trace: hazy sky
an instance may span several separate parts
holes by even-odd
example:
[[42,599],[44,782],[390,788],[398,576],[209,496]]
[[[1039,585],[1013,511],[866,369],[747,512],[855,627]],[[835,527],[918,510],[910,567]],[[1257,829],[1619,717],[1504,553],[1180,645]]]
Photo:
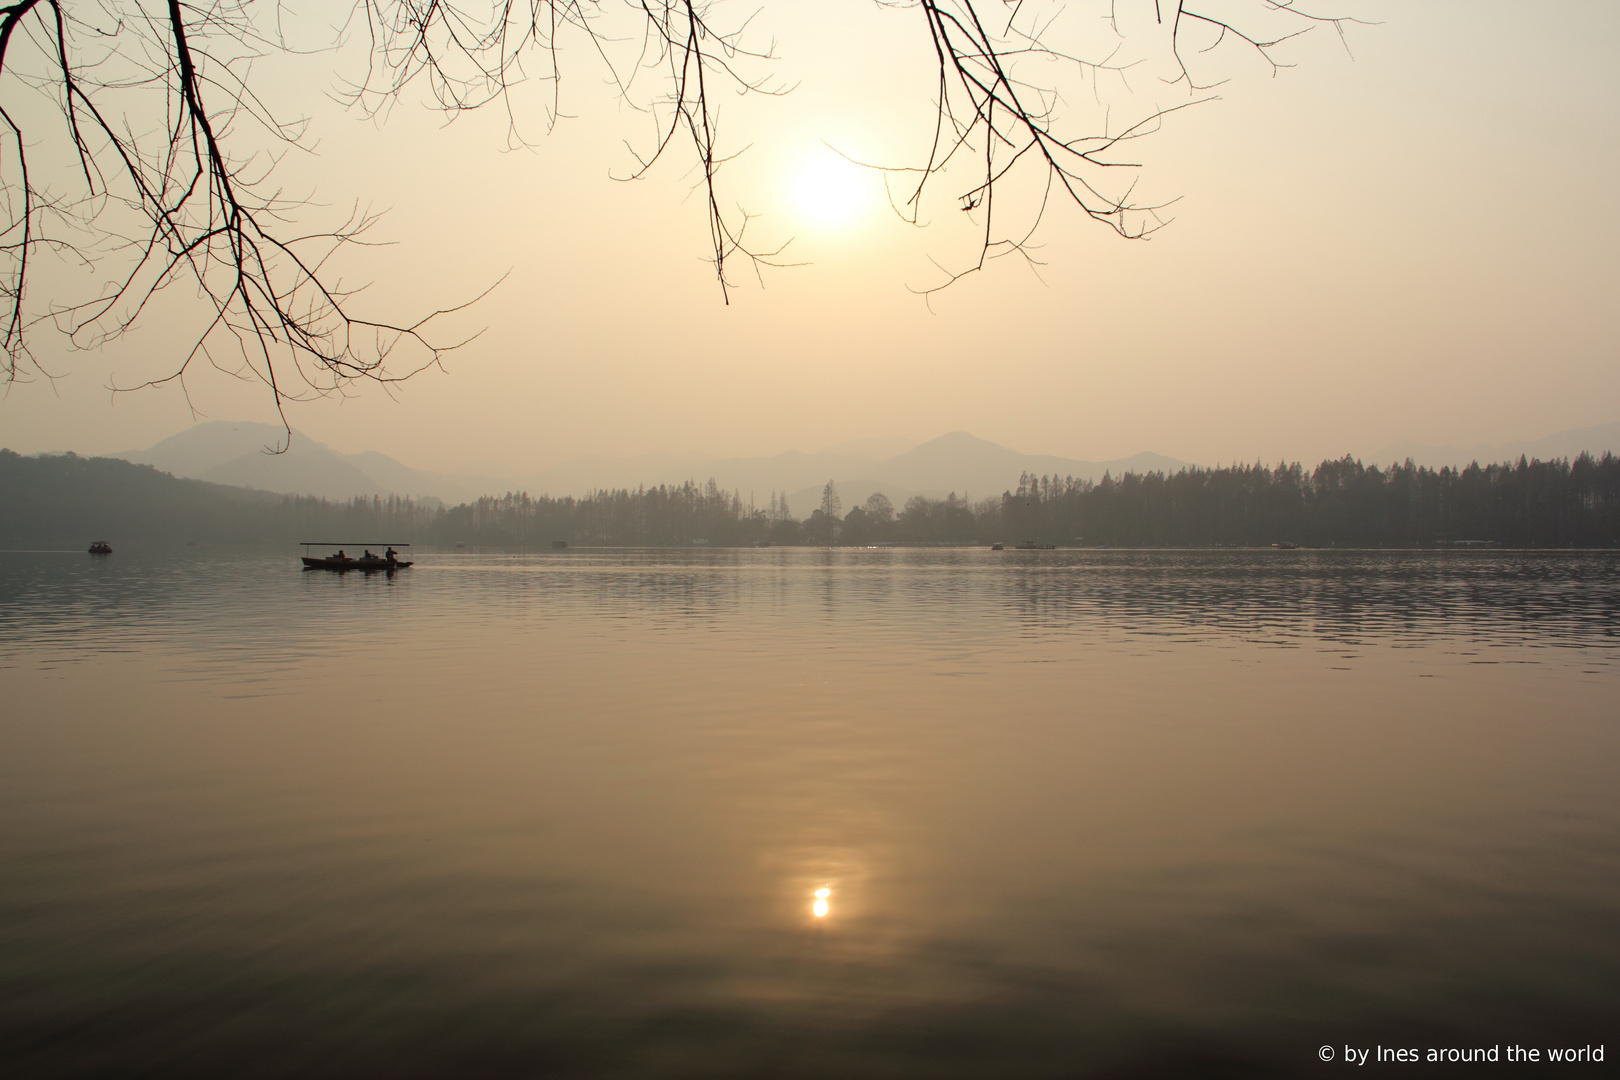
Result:
[[[729,168],[726,191],[753,214],[760,241],[795,238],[785,257],[809,262],[742,285],[726,307],[704,262],[706,229],[684,160],[631,185],[613,181],[633,163],[622,143],[645,135],[646,120],[616,105],[584,60],[561,92],[571,118],[529,150],[504,152],[504,117],[479,115],[448,128],[424,108],[402,106],[379,126],[320,98],[344,56],[285,65],[269,89],[313,117],[318,156],[287,161],[288,188],[318,184],[319,213],[339,213],[355,200],[388,210],[377,235],[396,242],[345,265],[381,313],[398,318],[465,299],[507,274],[503,285],[456,325],[485,334],[399,391],[289,406],[293,426],[341,450],[379,449],[419,468],[457,468],[488,460],[527,470],[582,453],[768,454],[881,435],[923,440],[959,428],[1025,451],[1103,460],[1148,449],[1202,463],[1366,453],[1401,438],[1473,446],[1620,419],[1615,292],[1620,180],[1620,5],[1604,2],[1312,0],[1314,7],[1382,22],[1349,30],[1353,60],[1325,30],[1291,50],[1300,65],[1273,78],[1259,64],[1233,64],[1220,101],[1183,112],[1131,154],[1146,164],[1138,194],[1176,202],[1174,223],[1146,242],[1128,242],[1072,212],[1054,213],[1042,237],[1040,278],[1010,260],[925,302],[911,292],[972,258],[973,224],[942,200],[923,230],[896,221],[874,175],[836,170],[821,139],[864,159],[909,164],[927,133],[932,64],[919,14],[858,0],[765,0],[755,27],[776,41],[787,98],[726,103],[721,135],[749,151]],[[105,389],[173,364],[187,308],[176,302],[124,343],[97,353],[66,353],[42,336],[37,352],[62,378],[13,387],[0,406],[0,446],[93,453],[144,447],[192,422],[177,388],[114,396]],[[206,419],[275,419],[264,389],[203,371],[190,381],[191,401]],[[1149,81],[1143,99],[1173,105],[1184,98]]]

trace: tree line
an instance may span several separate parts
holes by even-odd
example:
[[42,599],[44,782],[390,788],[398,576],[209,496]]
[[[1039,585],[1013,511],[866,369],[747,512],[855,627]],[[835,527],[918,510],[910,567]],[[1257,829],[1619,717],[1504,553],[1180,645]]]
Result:
[[1431,469],[1408,462],[1380,470],[1349,457],[1324,462],[1308,473],[1297,463],[1268,468],[1262,464],[1105,477],[1099,482],[1027,476],[979,520],[991,531],[1048,543],[1091,543],[1115,546],[1251,546],[1290,542],[1306,546],[1405,547],[1480,541],[1527,547],[1608,546],[1620,543],[1620,460],[1606,452],[1600,459],[1584,454],[1576,458]]
[[508,493],[444,508],[393,495],[339,501],[274,494],[171,477],[146,465],[70,455],[36,458],[0,451],[0,546],[78,546],[100,536],[130,542],[381,541],[542,549],[551,545],[656,546],[798,544],[822,545],[1016,543],[1119,546],[1261,546],[1420,547],[1473,541],[1530,547],[1596,547],[1620,545],[1620,460],[1612,455],[1434,469],[1405,464],[1382,469],[1346,457],[1306,471],[1300,464],[1246,465],[1103,477],[1100,481],[1025,474],[1016,489],[971,505],[962,497],[913,497],[898,508],[881,492],[845,512],[831,480],[808,519],[797,519],[776,492],[764,509],[711,481],[593,492],[581,498]]

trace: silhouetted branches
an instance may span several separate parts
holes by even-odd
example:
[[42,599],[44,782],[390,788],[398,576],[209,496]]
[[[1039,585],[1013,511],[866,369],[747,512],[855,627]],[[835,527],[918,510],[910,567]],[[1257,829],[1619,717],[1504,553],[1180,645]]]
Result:
[[[970,180],[955,185],[962,211],[978,215],[982,238],[977,258],[963,270],[946,270],[945,282],[919,291],[931,294],[984,267],[990,258],[1017,253],[1035,265],[1031,244],[1055,196],[1128,239],[1142,239],[1166,224],[1167,203],[1140,200],[1135,194],[1137,165],[1118,156],[1131,142],[1157,130],[1168,115],[1214,98],[1209,92],[1220,83],[1197,73],[1214,67],[1223,45],[1234,44],[1258,56],[1275,73],[1280,67],[1278,47],[1318,25],[1332,26],[1343,38],[1344,24],[1360,20],[1306,12],[1290,0],[1137,0],[1109,0],[1104,19],[1076,27],[1085,16],[1054,4],[1007,0],[994,4],[971,0],[885,0],[893,6],[916,7],[925,17],[938,71],[934,133],[923,166],[887,170],[910,178],[900,212],[916,223],[924,193],[956,159],[971,159]],[[1135,70],[1170,72],[1153,76],[1156,82],[1190,94],[1180,102],[1147,104],[1136,98],[1129,78]],[[1014,189],[1021,204],[1005,224],[997,211],[997,197],[1022,173],[1033,181]],[[1096,107],[1077,116],[1071,89],[1090,88]],[[1117,119],[1104,79],[1129,102]],[[999,7],[1002,21],[985,17]]]
[[728,266],[740,260],[758,270],[781,251],[752,248],[745,239],[748,215],[729,212],[719,190],[718,173],[729,157],[719,149],[717,92],[777,93],[764,77],[744,70],[743,63],[770,60],[770,50],[756,51],[745,43],[747,20],[720,26],[711,15],[713,4],[699,0],[533,0],[523,7],[506,0],[485,9],[435,0],[363,0],[356,12],[370,39],[370,62],[365,78],[350,88],[350,101],[371,114],[389,108],[413,82],[423,82],[436,106],[452,115],[498,103],[507,110],[509,143],[527,145],[512,98],[521,82],[549,83],[548,128],[562,113],[557,88],[562,80],[561,53],[568,38],[579,40],[600,62],[625,102],[652,119],[653,137],[642,149],[628,143],[637,165],[627,179],[639,178],[680,144],[697,170],[708,223],[712,264],[724,298],[729,299]]
[[[252,145],[240,130],[252,126],[274,146],[298,147],[304,124],[278,120],[246,81],[252,60],[284,44],[261,33],[246,1],[193,5],[176,0],[68,5],[67,0],[16,0],[0,21],[0,95],[12,142],[3,164],[0,293],[7,305],[3,341],[7,382],[25,374],[34,324],[50,319],[80,346],[93,346],[122,335],[152,310],[162,292],[184,282],[202,303],[200,326],[172,370],[151,382],[181,382],[199,358],[236,375],[263,380],[279,409],[287,399],[341,390],[356,382],[395,383],[436,362],[452,343],[431,338],[429,324],[441,311],[395,323],[354,312],[354,293],[328,265],[338,249],[363,242],[376,218],[357,209],[332,229],[300,230],[293,218],[304,201],[288,198],[267,183],[277,161],[261,151],[233,155],[228,145]],[[90,278],[89,295],[29,305],[35,252],[43,246],[65,255]],[[51,124],[37,140],[57,153],[42,176],[32,159],[38,132]],[[39,116],[43,102],[55,107],[56,121]]]
[[[173,368],[147,383],[183,382],[198,360],[266,385],[276,402],[408,379],[457,345],[431,329],[443,310],[396,321],[363,309],[341,274],[341,252],[368,242],[376,217],[359,208],[323,228],[299,224],[313,213],[307,199],[286,194],[274,183],[281,154],[305,151],[306,122],[281,118],[254,78],[253,63],[296,52],[282,30],[292,12],[252,0],[16,0],[0,9],[0,361],[6,383],[43,370],[29,349],[36,325],[49,320],[83,348],[124,335],[176,285],[202,302],[196,332]],[[1276,71],[1283,44],[1314,26],[1343,31],[1348,18],[1304,11],[1291,0],[1105,0],[1089,16],[1046,0],[875,0],[917,15],[937,76],[932,132],[921,163],[889,171],[906,179],[900,210],[918,224],[924,192],[944,182],[981,228],[979,257],[949,281],[1004,253],[1032,256],[1032,241],[1053,200],[1067,201],[1123,237],[1142,238],[1165,224],[1164,205],[1136,198],[1135,166],[1119,155],[1172,113],[1206,99],[1227,51],[1252,54]],[[517,99],[533,85],[543,93],[547,128],[563,115],[558,87],[575,56],[601,67],[625,104],[651,121],[648,141],[632,145],[634,179],[672,155],[690,166],[705,208],[711,264],[727,300],[734,266],[770,266],[782,247],[757,247],[745,238],[750,217],[722,192],[721,173],[740,148],[723,145],[718,104],[725,95],[779,94],[769,75],[775,47],[754,42],[754,8],[704,0],[357,0],[338,39],[366,50],[359,78],[346,85],[347,103],[363,115],[381,115],[414,91],[451,117],[490,107],[505,109],[510,144],[529,145]],[[1132,101],[1134,78],[1182,96],[1168,103]],[[32,301],[44,252],[53,254],[44,303]]]

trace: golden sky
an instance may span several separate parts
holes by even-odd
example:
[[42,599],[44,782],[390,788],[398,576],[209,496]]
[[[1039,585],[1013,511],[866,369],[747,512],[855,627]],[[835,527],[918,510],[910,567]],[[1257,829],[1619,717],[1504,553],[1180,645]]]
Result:
[[[1620,419],[1615,293],[1620,175],[1620,7],[1604,2],[1338,0],[1332,11],[1381,23],[1348,29],[1353,59],[1325,29],[1296,44],[1289,71],[1235,62],[1218,101],[1180,113],[1129,153],[1145,164],[1139,194],[1176,202],[1173,223],[1146,242],[1129,242],[1065,209],[1052,213],[1039,237],[1040,276],[1008,259],[924,302],[914,291],[973,259],[974,223],[940,199],[916,229],[887,210],[881,177],[843,164],[824,144],[864,160],[910,165],[926,141],[933,73],[918,15],[860,0],[763,2],[754,32],[775,43],[785,98],[723,101],[722,138],[745,153],[725,171],[725,192],[755,217],[749,229],[766,244],[793,239],[783,258],[804,264],[741,280],[726,307],[703,260],[707,232],[684,157],[633,183],[614,182],[634,164],[623,142],[645,143],[647,120],[616,103],[582,57],[561,90],[567,118],[529,149],[505,150],[505,118],[489,111],[448,126],[410,97],[380,124],[344,112],[324,96],[346,54],[284,64],[272,85],[287,111],[311,114],[317,155],[286,160],[287,188],[317,187],[315,213],[339,214],[356,200],[388,211],[373,237],[393,241],[344,266],[378,311],[400,319],[502,285],[453,326],[485,333],[398,391],[289,406],[293,426],[341,450],[379,449],[419,468],[450,469],[490,460],[525,470],[584,453],[768,454],[881,435],[921,440],[959,429],[1026,451],[1100,460],[1150,450],[1201,463],[1366,453],[1402,438],[1468,447]],[[67,353],[43,336],[36,351],[61,379],[14,386],[0,405],[0,446],[95,453],[144,447],[192,421],[177,387],[113,396],[106,388],[172,364],[188,312],[174,296],[161,316],[100,353]],[[275,419],[263,387],[200,371],[188,388],[203,419]],[[1178,105],[1185,94],[1147,81],[1141,100]]]

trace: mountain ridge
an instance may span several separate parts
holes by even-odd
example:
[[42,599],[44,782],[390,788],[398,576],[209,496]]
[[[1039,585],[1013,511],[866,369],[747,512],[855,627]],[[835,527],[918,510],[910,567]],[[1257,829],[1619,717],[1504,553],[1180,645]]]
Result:
[[280,426],[246,421],[204,421],[140,451],[128,451],[105,456],[151,466],[178,477],[283,494],[306,495],[341,501],[360,496],[400,494],[424,501],[461,502],[501,488],[505,478],[435,473],[414,469],[379,451],[343,454],[295,430],[290,433]]
[[[680,484],[713,479],[721,489],[736,491],[764,506],[771,495],[786,496],[793,514],[806,517],[819,501],[823,485],[830,479],[848,491],[851,505],[880,490],[898,506],[914,495],[941,497],[950,492],[982,499],[1015,488],[1022,473],[1098,479],[1106,472],[1175,470],[1186,463],[1153,453],[1101,462],[1022,453],[963,432],[952,432],[916,446],[904,440],[866,439],[811,453],[793,450],[774,455],[723,458],[657,452],[628,457],[583,454],[525,476],[450,474],[414,469],[377,450],[345,455],[295,430],[288,443],[286,430],[271,424],[207,420],[143,450],[107,455],[188,478],[267,491],[344,500],[357,496],[396,494],[454,503],[519,490],[556,496],[583,496],[592,491]],[[910,448],[886,458],[858,452],[862,448],[886,450],[902,444]]]

